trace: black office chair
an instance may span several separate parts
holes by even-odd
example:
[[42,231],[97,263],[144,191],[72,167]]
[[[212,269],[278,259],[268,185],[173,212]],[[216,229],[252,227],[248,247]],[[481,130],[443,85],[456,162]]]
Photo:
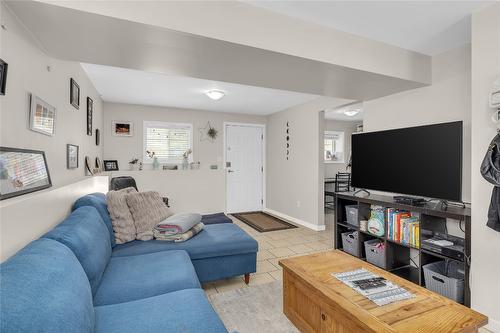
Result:
[[138,190],[135,179],[133,177],[127,176],[121,176],[119,177],[113,177],[110,182],[109,189],[110,190],[120,190],[129,187],[134,187],[138,192]]
[[351,174],[349,173],[342,173],[340,172],[336,174],[335,188],[335,192],[349,192],[351,189]]
[[[110,182],[109,189],[110,190],[118,190],[123,189],[129,187],[133,187],[138,191],[139,191],[137,187],[136,182],[134,178],[129,176],[121,176],[119,177],[113,177]],[[169,201],[168,197],[162,197],[163,201],[166,205],[167,207],[171,207],[169,205]]]

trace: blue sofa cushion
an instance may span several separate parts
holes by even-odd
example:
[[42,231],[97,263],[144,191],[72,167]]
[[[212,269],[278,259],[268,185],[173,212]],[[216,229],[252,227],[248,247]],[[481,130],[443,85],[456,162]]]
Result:
[[73,206],[73,211],[83,206],[91,206],[97,209],[100,215],[108,230],[110,238],[111,246],[114,247],[115,245],[115,240],[112,222],[108,211],[107,206],[106,195],[102,193],[91,193],[93,194],[86,195],[80,198],[75,202]]
[[228,224],[220,224],[208,225],[198,234],[189,240],[184,242],[176,243],[156,240],[146,241],[133,241],[128,243],[116,245],[113,251],[112,256],[125,256],[151,253],[168,250],[184,250],[188,252],[192,260],[197,259],[247,253],[257,252],[258,242],[251,237],[236,225]]
[[158,333],[171,332],[194,333],[212,333],[227,332],[223,324],[209,303],[202,289],[185,289],[170,293],[125,303],[95,307],[96,317],[95,333],[134,333],[139,332]]
[[63,222],[42,237],[56,240],[62,243],[71,249],[77,257],[86,273],[90,283],[93,295],[95,294],[105,268],[111,256],[111,247],[107,229],[95,207],[85,206],[79,208],[71,213]]
[[131,301],[154,296],[183,289],[197,288],[201,288],[194,268],[188,254],[184,251],[167,251],[135,256],[119,257],[112,257],[104,273],[98,290],[94,298],[94,305],[105,305]]
[[0,332],[92,332],[95,321],[91,290],[86,274],[73,252],[64,245],[51,239],[40,239],[32,242],[0,266],[1,276],[0,299]]
[[231,218],[230,218],[223,213],[217,213],[213,214],[203,215],[202,218],[201,222],[205,224],[206,225],[224,223],[232,223],[232,222]]

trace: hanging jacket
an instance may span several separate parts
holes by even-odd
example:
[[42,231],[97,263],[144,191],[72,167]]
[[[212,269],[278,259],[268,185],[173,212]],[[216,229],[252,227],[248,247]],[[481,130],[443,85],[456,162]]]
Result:
[[489,209],[487,226],[499,232],[500,232],[500,133],[495,136],[495,137],[490,144],[480,170],[484,178],[489,182],[494,185]]

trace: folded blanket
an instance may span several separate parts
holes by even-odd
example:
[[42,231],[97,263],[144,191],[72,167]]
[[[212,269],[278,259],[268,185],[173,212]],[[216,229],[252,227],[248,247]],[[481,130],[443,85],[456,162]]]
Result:
[[167,218],[156,225],[154,229],[158,231],[165,231],[161,234],[167,234],[172,235],[184,233],[188,231],[200,222],[202,217],[200,214],[192,213],[178,213],[180,214],[175,214]]
[[193,237],[197,234],[203,229],[204,225],[203,223],[199,223],[194,226],[194,227],[187,231],[187,232],[174,235],[170,235],[166,234],[162,231],[160,231],[156,229],[153,230],[154,237],[158,240],[166,241],[179,242],[183,242]]

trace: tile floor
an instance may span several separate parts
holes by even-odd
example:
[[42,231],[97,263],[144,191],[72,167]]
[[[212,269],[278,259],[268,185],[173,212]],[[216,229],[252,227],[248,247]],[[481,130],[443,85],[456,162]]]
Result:
[[[317,232],[301,226],[297,228],[285,230],[261,233],[245,224],[234,217],[230,216],[235,224],[239,226],[255,239],[259,242],[259,251],[257,255],[257,272],[251,275],[249,286],[271,282],[277,280],[282,280],[282,275],[281,268],[278,264],[279,259],[308,254],[328,250],[333,248],[333,216],[330,214],[325,215],[326,230]],[[243,276],[222,280],[204,284],[203,287],[207,295],[211,295],[215,293],[228,291],[234,289],[247,287],[243,280]]]

